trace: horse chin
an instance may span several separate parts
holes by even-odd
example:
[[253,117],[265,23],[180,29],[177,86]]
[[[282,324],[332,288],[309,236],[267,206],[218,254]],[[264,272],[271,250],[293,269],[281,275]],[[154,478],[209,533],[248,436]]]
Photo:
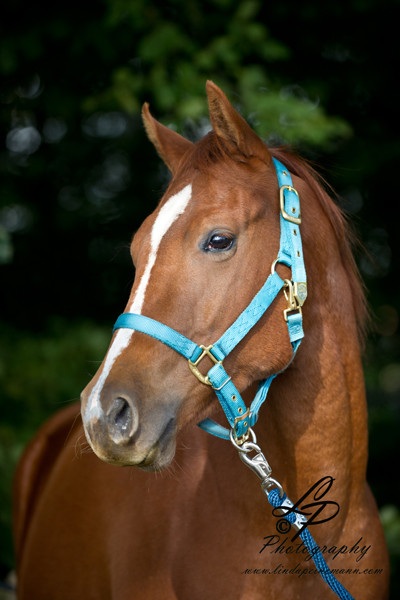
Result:
[[99,459],[106,463],[118,466],[126,466],[137,467],[144,471],[153,471],[157,472],[166,469],[171,463],[175,455],[176,445],[176,433],[173,419],[167,425],[156,442],[152,443],[148,449],[143,449],[143,442],[140,449],[137,444],[129,444],[122,446],[116,444],[110,443],[110,439],[105,443],[94,436],[89,434],[85,427],[86,436],[93,451]]
[[158,447],[152,449],[143,461],[140,463],[134,465],[144,471],[153,472],[159,472],[167,468],[171,463],[175,455],[175,443],[173,443],[167,448],[166,448],[161,452]]

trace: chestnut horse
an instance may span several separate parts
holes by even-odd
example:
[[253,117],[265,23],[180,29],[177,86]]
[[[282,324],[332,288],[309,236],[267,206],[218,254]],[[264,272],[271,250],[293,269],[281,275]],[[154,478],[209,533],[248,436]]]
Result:
[[[223,362],[225,369],[244,403],[249,406],[259,383],[282,371],[271,385],[268,398],[253,429],[277,479],[293,502],[308,515],[310,530],[329,567],[354,598],[360,600],[388,598],[388,558],[376,504],[366,481],[367,445],[367,415],[360,349],[366,307],[351,253],[348,228],[343,217],[307,164],[284,150],[269,150],[211,81],[207,86],[212,131],[195,145],[156,121],[145,104],[142,117],[149,137],[173,176],[158,208],[143,222],[130,247],[137,273],[126,311],[148,317],[199,344],[209,344],[219,338],[247,307],[272,270],[289,283],[293,274],[284,259],[276,262],[280,239],[282,209],[274,160],[279,158],[288,170],[301,205],[301,233],[309,294],[303,308],[305,338],[295,357],[283,314],[291,299],[291,287],[277,292],[269,307]],[[245,436],[233,436],[234,445],[204,432],[195,424],[212,416],[226,420],[204,372],[217,361],[206,351],[194,371],[177,351],[142,331],[123,328],[115,332],[103,364],[81,395],[82,424],[76,404],[55,415],[39,432],[26,451],[17,472],[15,490],[15,530],[19,600],[107,599],[182,600],[337,598],[315,569],[302,541],[282,527],[251,472],[237,457]],[[80,452],[84,430],[92,451]],[[300,315],[300,302],[294,302],[294,314]],[[116,465],[136,466],[140,469],[122,469]]]

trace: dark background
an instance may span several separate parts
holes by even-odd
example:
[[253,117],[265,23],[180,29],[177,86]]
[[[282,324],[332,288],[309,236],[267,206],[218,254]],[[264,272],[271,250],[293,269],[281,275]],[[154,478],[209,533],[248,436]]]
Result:
[[167,181],[167,173],[144,134],[140,118],[141,103],[149,100],[154,115],[193,140],[207,128],[205,82],[208,78],[218,83],[241,112],[268,142],[286,142],[320,165],[321,172],[338,193],[355,226],[362,246],[357,252],[357,260],[367,288],[373,318],[365,354],[365,372],[369,404],[370,450],[369,479],[380,508],[393,562],[393,598],[400,592],[395,575],[400,556],[400,492],[397,476],[400,374],[398,257],[396,240],[399,236],[399,132],[398,47],[399,0],[379,0],[261,2],[256,0],[184,0],[148,2],[144,0],[90,0],[41,6],[17,0],[3,2],[0,29],[0,125],[1,129],[0,162],[0,577],[13,568],[10,522],[10,489],[13,470],[24,444],[45,417],[77,397],[104,354],[114,319],[124,307],[134,275],[127,248],[133,233],[155,206]]

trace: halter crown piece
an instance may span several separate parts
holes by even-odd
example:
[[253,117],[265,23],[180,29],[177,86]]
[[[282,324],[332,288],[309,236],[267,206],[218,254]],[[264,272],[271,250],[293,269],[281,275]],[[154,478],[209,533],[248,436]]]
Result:
[[[263,286],[236,320],[214,344],[208,346],[198,345],[166,325],[142,315],[131,313],[124,313],[119,316],[114,326],[114,331],[120,328],[129,328],[146,334],[168,345],[187,359],[190,369],[200,382],[213,388],[225,413],[236,441],[244,441],[248,436],[249,430],[257,421],[260,408],[265,400],[272,381],[278,373],[272,375],[260,382],[257,393],[250,407],[247,408],[240,394],[224,368],[223,361],[259,320],[283,288],[288,302],[284,315],[293,351],[292,361],[304,335],[302,324],[302,308],[307,296],[307,287],[300,231],[301,220],[299,195],[292,185],[292,179],[287,169],[277,160],[273,158],[280,190],[280,246],[278,256],[272,265],[271,272]],[[204,430],[223,439],[230,439],[230,431],[210,419],[205,419],[198,424]],[[275,271],[275,263],[282,263],[291,268],[292,280],[283,281]],[[198,365],[206,355],[215,363],[205,376],[198,370]]]

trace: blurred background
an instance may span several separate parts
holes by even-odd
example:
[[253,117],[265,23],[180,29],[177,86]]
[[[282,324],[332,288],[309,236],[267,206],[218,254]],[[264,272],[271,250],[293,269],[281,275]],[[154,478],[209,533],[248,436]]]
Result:
[[40,5],[16,0],[2,2],[0,41],[0,305],[0,580],[13,568],[10,491],[14,468],[25,443],[48,415],[75,399],[96,370],[110,339],[112,324],[125,305],[134,276],[128,249],[133,232],[156,206],[169,177],[145,136],[140,117],[141,103],[149,101],[154,116],[194,141],[208,129],[205,81],[211,79],[221,86],[232,102],[268,143],[287,143],[320,166],[320,172],[332,184],[362,241],[356,257],[367,288],[373,319],[364,359],[369,409],[370,446],[369,481],[377,499],[390,550],[393,573],[392,598],[400,597],[400,586],[396,575],[400,562],[400,489],[398,478],[400,364],[399,311],[398,210],[399,134],[398,44],[399,0],[347,0],[346,4],[331,0],[282,0],[274,3],[255,0],[98,0]]

